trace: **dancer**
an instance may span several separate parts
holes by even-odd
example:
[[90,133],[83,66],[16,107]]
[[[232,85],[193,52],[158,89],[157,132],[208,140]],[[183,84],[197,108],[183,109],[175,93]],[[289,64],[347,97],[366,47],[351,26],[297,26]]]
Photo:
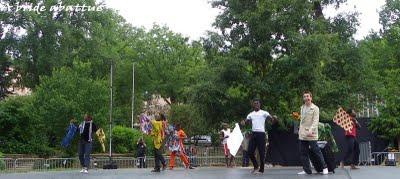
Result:
[[193,168],[189,163],[188,158],[185,153],[185,149],[183,144],[183,140],[187,137],[185,133],[182,129],[180,125],[181,124],[176,124],[175,127],[175,133],[174,138],[176,139],[172,141],[176,144],[172,145],[175,146],[173,150],[172,149],[170,154],[169,169],[172,170],[173,170],[174,166],[175,156],[178,155],[183,163],[185,168],[193,169]]
[[353,169],[360,169],[355,166],[356,164],[357,166],[359,159],[359,152],[360,154],[359,144],[357,140],[356,139],[356,128],[360,128],[361,127],[357,120],[356,119],[356,114],[354,110],[352,109],[348,109],[346,112],[351,116],[352,122],[352,129],[349,131],[345,131],[345,139],[347,146],[344,157],[340,163],[340,167],[343,168],[344,168],[344,164],[347,159],[351,158],[350,168]]
[[320,149],[317,144],[318,136],[319,113],[319,109],[312,101],[312,93],[306,90],[303,94],[303,99],[304,103],[301,107],[300,122],[299,132],[300,148],[300,156],[304,171],[298,173],[299,175],[308,174],[312,173],[310,165],[310,160],[309,155],[310,149],[317,157],[318,162],[323,166],[323,174],[328,174],[328,169],[323,157],[322,153]]
[[[251,123],[252,129],[251,137],[249,143],[248,155],[253,164],[254,169],[253,169],[251,173],[256,174],[260,174],[264,173],[265,157],[266,140],[265,125],[265,121],[268,120],[273,123],[277,120],[266,111],[260,109],[261,105],[260,100],[258,99],[254,99],[252,103],[253,109],[254,111],[249,114],[246,118],[246,120],[241,122],[243,126],[247,121],[248,124]],[[255,151],[257,147],[259,153],[260,159],[260,165],[258,165],[255,155]]]
[[220,132],[220,139],[223,146],[224,153],[225,159],[226,167],[230,168],[233,167],[232,165],[234,158],[235,157],[231,155],[229,150],[228,148],[227,141],[231,132],[231,130],[232,129],[228,128],[228,124],[224,123],[222,123],[222,125],[223,129]]
[[90,162],[90,154],[92,150],[92,145],[93,137],[92,139],[93,134],[97,131],[97,127],[93,121],[92,122],[92,118],[89,114],[85,114],[84,119],[84,121],[79,125],[78,129],[80,134],[80,138],[78,148],[79,160],[82,167],[81,173],[88,173],[88,169]]
[[155,167],[154,168],[151,172],[160,172],[160,167],[161,169],[160,162],[162,165],[162,170],[165,170],[166,166],[166,163],[164,158],[161,152],[161,149],[163,138],[162,139],[163,125],[161,119],[161,115],[156,116],[156,120],[151,120],[152,129],[150,134],[153,138],[154,146]]

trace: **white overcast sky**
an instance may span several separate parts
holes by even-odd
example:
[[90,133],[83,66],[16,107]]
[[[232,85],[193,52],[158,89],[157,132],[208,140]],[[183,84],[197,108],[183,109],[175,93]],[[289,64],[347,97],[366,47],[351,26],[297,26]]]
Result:
[[[215,31],[212,26],[215,18],[219,13],[219,9],[213,9],[208,2],[210,0],[105,0],[106,5],[111,8],[115,9],[130,23],[135,26],[141,26],[147,29],[151,28],[154,22],[155,23],[168,26],[173,31],[189,37],[193,40],[198,40],[200,36],[204,36],[207,30],[211,30]],[[386,0],[348,0],[346,4],[337,10],[330,8],[325,8],[323,13],[330,16],[334,16],[336,13],[357,11],[360,13],[359,20],[361,25],[358,28],[357,34],[355,36],[356,39],[361,39],[368,34],[371,30],[378,31],[381,27],[379,24],[379,18],[378,11],[384,4]]]

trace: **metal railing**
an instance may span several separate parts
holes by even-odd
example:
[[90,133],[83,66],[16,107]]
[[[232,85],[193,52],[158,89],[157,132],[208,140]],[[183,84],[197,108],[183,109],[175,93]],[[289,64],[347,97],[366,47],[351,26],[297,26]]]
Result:
[[0,171],[3,171],[10,168],[13,168],[15,164],[15,160],[11,158],[0,158]]
[[[80,163],[78,158],[0,158],[0,173],[9,172],[46,171],[69,170],[81,169]],[[188,158],[191,164],[195,166],[205,167],[216,166],[225,166],[225,158],[223,155],[223,151],[221,147],[198,147],[194,156],[189,153]],[[370,142],[360,143],[360,165],[386,165],[389,160],[387,159],[395,159],[399,164],[400,158],[400,152],[371,152],[371,146]],[[145,168],[153,168],[155,164],[154,158],[152,157],[137,158],[126,156],[122,157],[113,157],[112,159],[118,166],[118,168],[140,168],[140,158],[145,162]],[[104,165],[108,164],[110,159],[106,156],[91,155],[90,169],[102,169]],[[242,152],[240,149],[234,161],[236,166],[241,166],[242,162]],[[177,156],[175,159],[175,167],[183,167],[183,164]],[[169,163],[169,155],[163,155],[167,163]]]
[[[0,173],[8,173],[23,172],[36,171],[43,172],[41,171],[75,170],[81,168],[80,163],[78,158],[47,158],[49,159],[41,158],[19,158],[15,159],[9,158],[0,158]],[[204,167],[205,166],[225,166],[225,156],[211,156],[207,157],[201,156],[193,156],[188,158],[192,165]],[[138,165],[140,158],[124,157],[113,157],[112,159],[118,166],[118,168],[139,168],[139,165]],[[104,165],[109,163],[109,157],[92,157],[90,163],[90,169],[102,169]],[[145,157],[145,166],[148,168],[153,168],[155,164],[153,157]],[[175,157],[175,167],[183,167],[183,163],[180,161],[179,157]],[[242,157],[238,155],[235,159],[236,166],[241,166]],[[169,160],[169,155],[164,155],[164,157],[168,166]]]
[[371,142],[369,141],[365,142],[361,142],[359,145],[360,152],[359,157],[359,165],[371,165],[372,158],[371,151]]
[[400,160],[400,152],[375,152],[371,153],[371,161],[372,165],[387,165],[387,162],[389,162],[389,159],[393,159],[398,163]]

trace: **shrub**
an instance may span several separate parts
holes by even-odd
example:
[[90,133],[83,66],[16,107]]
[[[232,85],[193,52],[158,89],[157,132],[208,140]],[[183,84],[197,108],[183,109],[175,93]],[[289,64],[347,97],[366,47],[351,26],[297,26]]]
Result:
[[147,146],[147,154],[151,154],[151,149],[152,151],[153,145],[152,140],[150,136],[145,135],[141,132],[139,130],[121,126],[115,126],[114,128],[113,126],[112,136],[113,134],[112,139],[113,151],[117,153],[132,153],[136,154],[136,144],[138,140],[142,137],[143,137],[145,142]]
[[46,136],[42,129],[46,127],[32,114],[30,109],[32,105],[32,96],[21,96],[19,97],[10,97],[0,102],[0,131],[8,131],[0,133],[0,141],[2,141],[0,148],[3,152],[8,153],[16,153],[33,154],[37,154],[41,156],[46,156],[51,155],[54,151],[48,147],[48,141]]

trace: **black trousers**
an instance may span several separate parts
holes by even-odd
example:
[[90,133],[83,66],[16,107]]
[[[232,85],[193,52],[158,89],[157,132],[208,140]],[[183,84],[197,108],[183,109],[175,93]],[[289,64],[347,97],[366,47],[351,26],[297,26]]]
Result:
[[[254,168],[255,169],[259,168],[259,172],[264,172],[265,158],[265,153],[266,143],[265,138],[266,140],[265,133],[263,132],[252,132],[251,137],[249,142],[248,155],[253,164]],[[259,153],[260,159],[260,166],[259,166],[255,156],[255,151],[257,147]]]
[[242,155],[242,167],[248,167],[249,165],[249,161],[248,152],[245,150],[241,151],[243,152]]
[[139,156],[141,157],[137,157],[138,163],[138,168],[148,168],[146,167],[145,156]]
[[345,139],[345,140],[347,147],[345,150],[345,154],[343,160],[341,161],[345,162],[349,159],[351,159],[351,160],[350,164],[357,165],[359,162],[359,155],[360,153],[359,144],[355,137],[350,136],[346,136]]
[[312,152],[317,156],[319,161],[316,162],[320,163],[323,168],[327,168],[324,158],[320,149],[317,144],[317,141],[306,141],[300,140],[300,158],[303,166],[303,170],[308,174],[311,174],[312,172],[310,164],[309,152],[311,151]]
[[153,169],[158,170],[160,170],[161,166],[161,163],[164,167],[166,164],[165,160],[164,158],[162,154],[161,155],[161,150],[159,149],[154,148],[154,152],[155,164],[155,168]]

